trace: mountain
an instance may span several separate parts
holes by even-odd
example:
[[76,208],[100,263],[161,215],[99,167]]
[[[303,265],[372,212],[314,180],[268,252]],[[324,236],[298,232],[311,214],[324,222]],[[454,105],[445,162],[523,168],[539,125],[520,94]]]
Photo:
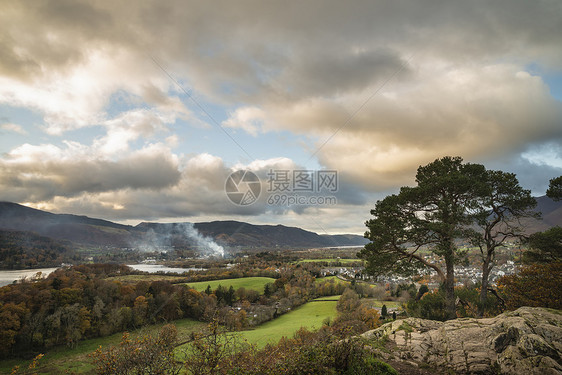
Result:
[[[362,236],[349,234],[333,235],[322,235],[299,228],[280,225],[257,225],[235,221],[219,221],[196,223],[141,223],[136,226],[123,225],[106,220],[68,214],[55,214],[8,202],[0,202],[0,230],[30,232],[56,240],[96,246],[129,247],[141,246],[147,244],[153,247],[168,246],[191,247],[201,245],[196,242],[202,239],[193,239],[200,233],[204,237],[209,238],[223,246],[232,247],[272,248],[305,247],[361,246],[368,242]],[[556,202],[545,196],[537,198],[536,211],[542,214],[543,220],[525,220],[528,234],[544,230],[557,225],[562,227],[562,201]],[[197,229],[194,233],[190,232],[189,227]]]
[[204,237],[208,237],[220,244],[230,247],[276,248],[281,247],[323,247],[361,245],[367,242],[361,235],[322,235],[299,228],[280,225],[256,225],[235,221],[220,221],[197,223],[141,223],[136,226],[131,226],[114,223],[106,220],[67,214],[55,214],[8,202],[0,202],[0,230],[31,232],[54,239],[96,246],[131,247],[146,245],[150,247],[171,246],[189,247],[199,245],[193,238],[198,234],[189,232],[189,226],[193,227]]
[[331,247],[357,245],[361,246],[368,242],[362,236],[354,235],[321,235],[295,227],[289,227],[282,225],[257,225],[236,221],[214,221],[191,224],[192,223],[140,223],[136,228],[144,231],[151,230],[156,233],[170,238],[174,246],[182,245],[181,241],[182,235],[189,231],[189,226],[195,228],[201,236],[212,239],[222,246],[233,247],[271,248],[284,247]]
[[542,196],[540,197],[536,197],[537,205],[534,211],[540,213],[542,218],[541,220],[531,219],[523,219],[522,222],[526,229],[526,234],[531,234],[539,231],[543,231],[555,226],[562,226],[562,201],[554,201],[550,198],[546,196]]
[[255,225],[242,222],[232,221],[213,221],[215,222],[199,223],[194,224],[195,228],[204,235],[213,237],[219,242],[223,242],[228,245],[235,246],[251,246],[258,247],[262,246],[273,247],[277,246],[300,247],[331,247],[355,245],[363,246],[368,241],[361,236],[355,235],[321,235],[295,227],[289,227],[282,225]]
[[542,213],[542,222],[549,227],[547,229],[553,226],[562,226],[562,201],[557,202],[546,196],[536,198],[537,204],[536,211]]
[[31,208],[14,203],[8,202],[0,202],[0,229],[5,230],[31,232],[59,240],[72,241],[72,242],[95,245],[127,246],[133,238],[134,227],[115,223],[105,220],[69,214],[55,214]]

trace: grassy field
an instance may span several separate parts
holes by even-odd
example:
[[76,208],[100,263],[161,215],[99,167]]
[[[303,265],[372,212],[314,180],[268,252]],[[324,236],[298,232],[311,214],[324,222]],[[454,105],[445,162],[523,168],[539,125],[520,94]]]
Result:
[[[105,347],[119,343],[122,337],[122,333],[118,333],[113,335],[101,338],[86,340],[79,342],[76,347],[72,349],[65,347],[58,347],[46,352],[44,357],[40,360],[39,365],[35,372],[39,374],[55,374],[74,373],[79,374],[90,373],[93,369],[90,358],[87,356],[96,350],[99,346]],[[182,319],[174,322],[178,330],[180,340],[187,338],[191,332],[202,329],[206,324],[201,322],[189,319]],[[11,369],[15,366],[19,364],[21,373],[28,373],[22,370],[26,369],[32,359],[28,360],[10,360],[0,361],[0,374],[9,374]],[[164,324],[157,324],[159,325],[148,326],[131,333],[131,337],[141,334],[156,334]]]
[[220,284],[223,287],[228,289],[231,285],[235,290],[241,288],[249,289],[257,291],[263,294],[264,286],[268,283],[272,283],[276,280],[272,278],[262,277],[248,277],[246,278],[227,279],[190,283],[186,284],[190,287],[199,291],[203,291],[210,285],[212,290],[216,290]]
[[[306,327],[312,330],[320,328],[326,318],[334,318],[337,312],[336,307],[339,296],[329,296],[320,298],[297,308],[293,311],[285,314],[252,330],[240,332],[241,338],[261,348],[270,343],[277,343],[283,336],[292,337],[296,331],[302,327]],[[99,346],[105,347],[120,343],[122,333],[113,335],[79,342],[75,348],[59,347],[48,351],[40,361],[36,373],[43,374],[73,373],[80,374],[91,373],[93,367],[88,355],[96,350]],[[174,322],[178,329],[180,341],[188,337],[191,332],[202,329],[207,324],[189,319],[183,319]],[[19,365],[23,371],[31,361],[31,360],[12,360],[0,361],[0,374],[9,373],[14,366]],[[162,324],[147,327],[131,333],[131,337],[141,334],[155,334],[163,326]]]
[[302,327],[306,327],[312,330],[321,328],[323,321],[327,318],[333,318],[337,315],[336,307],[339,296],[332,297],[324,297],[301,306],[297,308],[293,311],[285,314],[274,320],[265,323],[255,329],[241,332],[241,337],[250,343],[257,345],[260,349],[269,343],[277,343],[283,336],[288,337],[292,337],[296,331]]
[[328,276],[326,277],[317,278],[316,277],[315,282],[323,282],[333,280],[333,282],[338,283],[350,283],[349,281],[343,280],[339,278],[336,276]]

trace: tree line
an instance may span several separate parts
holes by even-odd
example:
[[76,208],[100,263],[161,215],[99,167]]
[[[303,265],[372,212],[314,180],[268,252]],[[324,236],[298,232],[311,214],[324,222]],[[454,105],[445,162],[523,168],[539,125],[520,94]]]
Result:
[[[289,311],[319,296],[341,294],[345,287],[334,282],[316,282],[310,271],[312,266],[289,265],[279,268],[268,266],[261,270],[251,268],[252,263],[248,262],[239,269],[216,269],[216,277],[235,274],[242,276],[275,274],[275,281],[266,285],[264,291],[258,292],[251,290],[220,287],[200,292],[188,286],[191,281],[200,281],[200,277],[187,278],[176,284],[163,280],[128,283],[112,279],[111,276],[123,276],[135,271],[126,266],[111,264],[89,264],[58,269],[46,278],[38,281],[16,283],[0,288],[0,340],[3,344],[0,348],[0,356],[6,357],[18,354],[40,351],[59,345],[74,346],[79,340],[109,335],[118,332],[135,329],[148,324],[173,321],[182,318],[191,318],[203,321],[215,320],[232,330],[238,330],[263,323]],[[210,271],[205,271],[205,277],[212,278]]]

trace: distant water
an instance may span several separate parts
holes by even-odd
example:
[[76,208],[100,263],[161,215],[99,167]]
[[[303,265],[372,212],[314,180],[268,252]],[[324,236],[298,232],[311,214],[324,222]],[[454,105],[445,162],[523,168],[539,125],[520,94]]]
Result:
[[168,267],[163,265],[155,264],[133,264],[128,266],[136,270],[140,270],[140,271],[152,273],[162,272],[171,273],[182,273],[190,271],[199,271],[204,269],[202,268],[180,268]]
[[38,272],[42,272],[42,277],[45,277],[58,268],[42,268],[38,269],[14,270],[0,270],[0,286],[4,286],[12,283],[23,278],[23,277],[28,278],[35,276]]
[[[28,278],[35,276],[38,272],[42,272],[42,277],[45,277],[58,268],[42,268],[38,269],[14,270],[0,270],[0,286],[4,286],[12,283],[15,281],[21,280],[23,277]],[[203,270],[202,268],[177,268],[156,264],[133,264],[128,266],[134,269],[146,272],[153,273],[161,272],[180,273],[180,274],[192,270],[196,271]]]

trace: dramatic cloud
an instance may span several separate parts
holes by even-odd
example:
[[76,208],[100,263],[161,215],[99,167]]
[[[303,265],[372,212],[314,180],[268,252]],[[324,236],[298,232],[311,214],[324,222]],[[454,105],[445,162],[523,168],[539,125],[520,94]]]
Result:
[[[416,167],[445,155],[457,155],[493,168],[515,171],[521,181],[538,194],[553,175],[562,174],[560,147],[562,140],[562,102],[553,95],[553,78],[562,75],[562,51],[559,34],[562,29],[562,4],[559,0],[521,1],[356,1],[350,2],[315,0],[303,2],[221,1],[217,2],[144,0],[132,4],[113,1],[7,1],[3,2],[0,18],[0,107],[10,110],[1,120],[0,179],[1,199],[22,202],[53,210],[87,214],[123,220],[186,217],[216,218],[256,216],[257,220],[327,228],[360,228],[371,204],[381,196],[413,181]],[[266,182],[268,169],[319,169],[339,171],[338,207],[269,207],[263,198],[250,207],[231,205],[224,192],[225,179],[235,169],[250,168]],[[240,149],[254,151],[258,160],[252,161]],[[299,154],[286,152],[288,142],[293,142]],[[337,223],[326,221],[325,216],[339,218]]]

